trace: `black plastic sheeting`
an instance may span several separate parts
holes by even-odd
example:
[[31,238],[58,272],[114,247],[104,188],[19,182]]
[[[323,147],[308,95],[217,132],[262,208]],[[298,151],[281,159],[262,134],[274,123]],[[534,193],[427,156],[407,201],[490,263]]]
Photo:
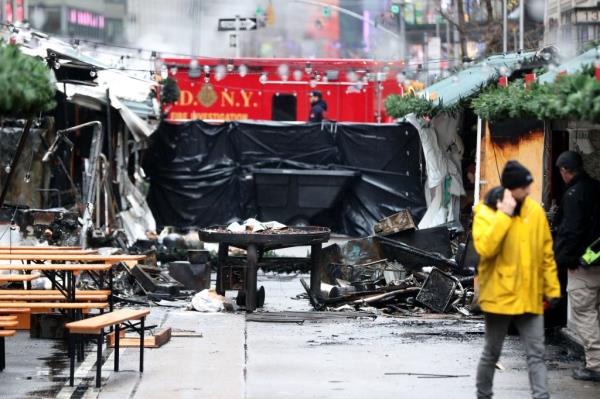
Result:
[[423,191],[424,167],[418,133],[412,125],[404,123],[394,125],[340,124],[290,124],[274,122],[230,122],[215,126],[198,120],[180,124],[163,122],[151,137],[149,147],[144,156],[143,167],[150,181],[148,201],[159,227],[199,228],[241,220],[257,215],[255,195],[250,170],[258,168],[275,168],[349,170],[360,172],[360,177],[353,182],[336,206],[310,220],[311,224],[327,226],[337,232],[354,236],[372,235],[373,225],[379,220],[408,207],[417,222],[427,210]]

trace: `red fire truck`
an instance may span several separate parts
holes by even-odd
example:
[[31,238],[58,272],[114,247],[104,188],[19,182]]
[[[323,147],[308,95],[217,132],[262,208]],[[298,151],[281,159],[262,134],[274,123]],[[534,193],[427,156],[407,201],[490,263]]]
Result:
[[420,87],[414,87],[418,82],[405,81],[402,72],[404,68],[401,62],[385,62],[355,59],[272,59],[250,58],[228,59],[200,58],[195,59],[168,58],[163,60],[163,70],[177,81],[181,96],[171,109],[168,119],[175,120],[201,119],[206,120],[257,120],[308,121],[310,109],[309,92],[319,90],[328,106],[326,118],[330,120],[356,122],[384,122],[388,120],[383,103],[387,96],[394,93],[399,94]]

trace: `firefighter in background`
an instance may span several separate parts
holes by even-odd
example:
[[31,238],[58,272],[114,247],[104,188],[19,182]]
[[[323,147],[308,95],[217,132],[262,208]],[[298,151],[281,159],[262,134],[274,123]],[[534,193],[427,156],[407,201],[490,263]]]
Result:
[[[565,151],[558,158],[556,164],[566,187],[555,221],[558,226],[555,243],[555,252],[558,266],[565,278],[568,274],[567,290],[571,312],[571,320],[577,333],[583,342],[586,360],[585,367],[574,369],[573,378],[600,382],[600,266],[589,266],[582,264],[580,260],[589,245],[600,238],[600,183],[589,176],[583,169],[583,160],[577,152]],[[566,307],[563,315],[566,320]]]
[[327,104],[322,98],[322,93],[317,90],[309,92],[311,108],[308,122],[321,122],[325,117],[327,109]]

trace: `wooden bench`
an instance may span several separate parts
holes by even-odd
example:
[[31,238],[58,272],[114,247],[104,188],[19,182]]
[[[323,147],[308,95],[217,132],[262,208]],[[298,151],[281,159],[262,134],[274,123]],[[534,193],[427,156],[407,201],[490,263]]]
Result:
[[41,245],[37,246],[23,245],[0,245],[0,249],[8,249],[8,250],[12,249],[31,250],[41,250],[48,249],[65,250],[69,251],[72,250],[79,250],[84,249],[80,246],[45,246]]
[[0,302],[1,309],[10,309],[13,311],[19,309],[25,309],[29,312],[32,309],[104,309],[110,305],[105,302],[100,303],[84,302],[72,303],[74,302]]
[[0,249],[0,254],[9,254],[28,255],[32,254],[45,255],[64,254],[66,253],[72,255],[82,255],[97,254],[97,250],[72,250],[50,249],[46,249],[46,248],[38,250],[21,249],[16,247],[11,249]]
[[[47,294],[42,292],[38,294],[26,294],[0,295],[0,306],[3,301],[59,301],[63,301],[67,298],[62,294]],[[104,301],[108,300],[108,295],[104,294],[90,294],[84,295],[80,294],[76,294],[75,301]]]
[[17,282],[30,282],[34,280],[39,278],[41,276],[38,274],[0,274],[0,283]]
[[18,322],[18,326],[14,330],[28,330],[30,327],[30,318],[31,308],[4,308],[0,307],[0,317],[16,317]]
[[0,314],[7,314],[14,315],[19,314],[30,313],[30,309],[28,308],[14,308],[16,309],[10,308],[1,308],[0,306]]
[[[104,337],[104,329],[110,327],[115,327],[115,338],[114,369],[115,373],[119,371],[119,341],[122,325],[126,328],[136,331],[140,334],[140,352],[139,371],[143,373],[144,359],[144,336],[145,318],[151,312],[147,309],[138,310],[128,309],[121,309],[112,312],[65,324],[65,326],[69,331],[70,380],[70,386],[74,386],[75,354],[75,335],[97,335],[96,387],[99,388],[101,384],[102,352],[102,348]],[[131,322],[139,320],[137,326]]]
[[[20,295],[41,294],[45,294],[62,295],[62,292],[58,290],[33,290],[11,289],[0,290],[0,298],[4,295]],[[82,296],[89,295],[104,295],[106,296],[111,294],[111,290],[76,290],[75,293]]]

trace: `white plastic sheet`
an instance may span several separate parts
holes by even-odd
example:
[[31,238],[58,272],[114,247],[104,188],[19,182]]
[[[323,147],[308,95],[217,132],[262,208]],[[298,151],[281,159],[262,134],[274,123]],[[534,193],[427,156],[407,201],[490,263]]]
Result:
[[418,130],[426,162],[427,180],[425,184],[425,195],[428,208],[418,226],[420,229],[433,227],[450,222],[458,221],[460,209],[460,196],[465,194],[463,186],[461,162],[464,151],[464,146],[460,137],[457,132],[458,120],[446,114],[439,115],[432,122],[417,118],[414,114],[410,114],[404,118]]

